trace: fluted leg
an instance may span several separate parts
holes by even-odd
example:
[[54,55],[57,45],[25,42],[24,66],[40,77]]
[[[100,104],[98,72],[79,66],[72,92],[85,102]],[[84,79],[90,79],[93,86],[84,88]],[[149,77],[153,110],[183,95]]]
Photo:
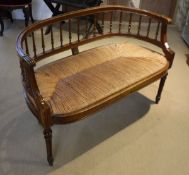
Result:
[[44,129],[44,130],[43,134],[44,132],[44,137],[46,142],[47,156],[47,160],[50,166],[53,166],[53,162],[52,147],[52,132],[51,128]]
[[162,91],[167,77],[168,73],[166,75],[161,78],[159,87],[158,92],[156,98],[156,104],[158,104],[161,98]]

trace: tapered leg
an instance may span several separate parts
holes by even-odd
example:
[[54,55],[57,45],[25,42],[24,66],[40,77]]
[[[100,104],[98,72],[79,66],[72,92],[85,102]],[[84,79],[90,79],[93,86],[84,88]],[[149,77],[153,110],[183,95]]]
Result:
[[49,34],[52,28],[52,25],[48,25],[45,32],[45,35]]
[[29,13],[29,7],[25,7],[24,6],[23,11],[25,18],[25,27],[27,27],[29,22],[29,15],[30,11]]
[[71,49],[72,51],[72,55],[75,55],[79,54],[79,50],[78,47],[75,47]]
[[[94,26],[95,21],[95,17],[94,16],[90,16],[89,21],[91,25],[90,26],[88,30],[88,33],[90,33],[90,31],[93,24]],[[96,22],[96,28],[99,34],[102,34],[103,33],[102,28],[98,22],[97,20]]]
[[[60,4],[58,3],[57,3],[55,8],[49,0],[44,0],[46,3],[48,7],[49,7],[53,14],[52,17],[57,16],[59,13]],[[52,28],[52,25],[48,25],[50,26],[47,26],[47,28],[45,32],[45,35],[49,34]]]
[[103,33],[102,28],[98,22],[97,21],[96,27],[99,34],[102,34]]
[[46,143],[47,155],[47,159],[50,166],[53,166],[53,162],[52,147],[52,132],[51,128],[46,128],[48,129],[44,129],[44,136]]
[[11,23],[15,22],[14,21],[12,15],[12,11],[10,10],[7,11],[8,15],[7,13],[9,20],[10,18]]
[[158,104],[161,98],[162,91],[167,77],[168,73],[166,75],[161,78],[159,87],[158,92],[156,98],[156,104]]
[[84,37],[86,40],[90,34],[90,33],[93,23],[90,23],[89,27],[88,28],[85,36]]
[[32,11],[32,6],[33,5],[29,4],[29,12],[32,23],[34,23],[34,21]]
[[4,26],[3,20],[0,18],[0,22],[1,26],[0,36],[3,36]]

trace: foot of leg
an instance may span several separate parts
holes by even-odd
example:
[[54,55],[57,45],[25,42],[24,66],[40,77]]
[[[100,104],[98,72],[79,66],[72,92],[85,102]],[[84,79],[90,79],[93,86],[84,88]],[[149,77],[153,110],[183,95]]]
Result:
[[52,25],[48,25],[50,26],[47,26],[45,33],[45,35],[49,34],[52,28]]
[[53,166],[53,162],[52,147],[52,132],[51,128],[44,129],[44,130],[43,134],[44,132],[44,137],[46,142],[47,156],[47,160],[50,166]]
[[161,98],[162,91],[166,80],[168,74],[167,74],[161,78],[159,87],[158,92],[156,98],[156,104],[158,104]]

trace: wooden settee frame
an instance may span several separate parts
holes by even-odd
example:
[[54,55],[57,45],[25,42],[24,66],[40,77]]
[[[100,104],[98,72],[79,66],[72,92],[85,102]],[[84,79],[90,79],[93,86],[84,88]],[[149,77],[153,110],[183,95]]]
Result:
[[[175,53],[170,48],[167,41],[167,25],[171,23],[171,19],[167,17],[151,12],[144,10],[131,8],[123,6],[108,6],[104,6],[81,10],[72,12],[42,21],[34,24],[25,29],[17,38],[17,44],[16,48],[20,59],[20,63],[22,74],[22,81],[24,89],[25,98],[28,106],[44,128],[44,136],[46,141],[47,153],[47,158],[49,165],[53,165],[52,144],[52,133],[51,126],[55,124],[63,124],[73,122],[79,120],[113,102],[118,99],[147,85],[161,78],[159,89],[156,98],[156,103],[159,103],[160,98],[167,74],[167,70],[157,77],[156,77],[136,86],[128,92],[117,96],[110,100],[105,102],[100,105],[76,114],[72,114],[68,117],[53,116],[51,107],[40,93],[36,80],[34,68],[39,61],[45,58],[67,50],[71,50],[73,55],[79,54],[79,46],[98,40],[114,36],[131,37],[148,42],[161,48],[169,64],[169,68],[171,68]],[[50,48],[46,48],[44,31],[46,26],[58,24],[59,32],[59,44],[55,46],[54,30],[52,28],[49,35],[51,41],[50,44]],[[81,37],[81,19],[86,18],[92,15],[94,18],[94,24],[92,33],[86,33],[86,37]],[[64,32],[62,29],[62,21],[66,21],[68,25],[68,42],[64,44]],[[150,36],[152,21],[157,22],[155,37]],[[74,21],[77,25],[76,38],[73,42],[73,40],[71,29]],[[141,27],[143,22],[143,18],[148,18],[145,21],[147,24],[145,36],[141,34]],[[128,17],[128,28],[123,28],[123,19],[125,13]],[[101,25],[103,32],[99,34],[96,29],[95,23],[98,21]],[[36,34],[36,30],[41,39],[40,50],[35,38]],[[137,23],[137,29],[135,33],[132,32],[133,23]],[[85,30],[88,31],[88,24],[86,19]],[[116,30],[112,29],[116,21]],[[109,29],[105,31],[105,25]],[[29,45],[29,39],[31,42]]]

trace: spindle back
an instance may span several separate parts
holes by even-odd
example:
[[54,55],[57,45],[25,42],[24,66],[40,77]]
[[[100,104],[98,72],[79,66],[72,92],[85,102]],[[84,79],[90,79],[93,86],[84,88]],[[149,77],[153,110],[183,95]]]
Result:
[[[78,47],[84,44],[97,40],[113,36],[125,36],[132,37],[152,43],[163,49],[166,55],[166,50],[168,47],[166,44],[167,40],[166,36],[167,30],[167,24],[171,22],[171,19],[145,10],[131,8],[123,6],[105,6],[97,7],[81,10],[76,11],[62,15],[39,22],[34,24],[30,26],[26,29],[18,36],[17,43],[17,49],[18,55],[28,63],[34,66],[36,62],[42,59],[61,52],[67,50],[71,49],[73,54],[78,54]],[[45,31],[48,26],[50,29],[50,34],[45,35]]]

